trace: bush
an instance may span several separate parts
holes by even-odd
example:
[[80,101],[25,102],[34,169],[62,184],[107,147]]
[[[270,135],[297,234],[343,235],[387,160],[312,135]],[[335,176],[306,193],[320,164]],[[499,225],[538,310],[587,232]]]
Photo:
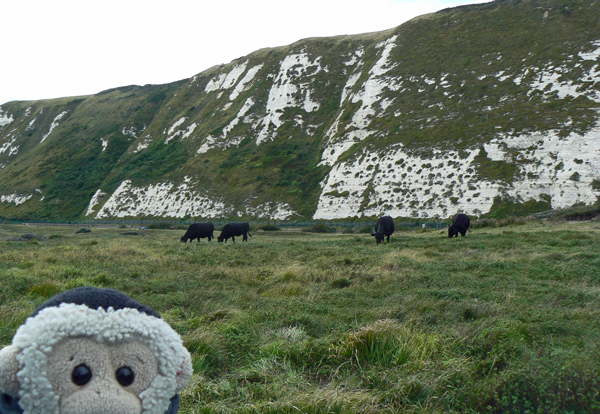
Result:
[[371,234],[374,230],[375,229],[371,226],[366,226],[358,229],[358,233],[365,234]]
[[273,224],[266,224],[262,226],[258,229],[265,231],[280,231],[281,229],[281,228]]
[[147,226],[148,229],[169,229],[174,228],[174,225],[171,223],[165,222],[161,222],[159,223],[154,223]]
[[308,232],[317,233],[332,233],[336,231],[332,228],[323,223],[318,223],[320,224],[316,224],[313,226],[304,230],[304,231]]

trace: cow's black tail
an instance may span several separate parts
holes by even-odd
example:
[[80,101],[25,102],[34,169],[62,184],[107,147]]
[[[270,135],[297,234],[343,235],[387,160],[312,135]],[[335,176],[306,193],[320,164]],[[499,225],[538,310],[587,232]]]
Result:
[[251,238],[252,236],[248,230],[248,234]]

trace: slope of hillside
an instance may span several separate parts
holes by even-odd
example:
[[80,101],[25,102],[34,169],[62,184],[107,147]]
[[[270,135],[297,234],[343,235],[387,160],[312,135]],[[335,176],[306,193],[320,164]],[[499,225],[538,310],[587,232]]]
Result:
[[521,1],[506,0],[445,10],[418,18],[389,31],[358,35],[302,40],[286,47],[260,50],[226,65],[216,66],[189,79],[171,84],[121,87],[92,96],[30,102],[13,102],[0,106],[0,214],[9,217],[65,218],[150,217],[247,217],[332,219],[386,214],[405,217],[445,217],[459,210],[476,215],[494,213],[503,202],[534,210],[595,203],[600,191],[600,130],[599,119],[600,91],[600,2],[539,0]]

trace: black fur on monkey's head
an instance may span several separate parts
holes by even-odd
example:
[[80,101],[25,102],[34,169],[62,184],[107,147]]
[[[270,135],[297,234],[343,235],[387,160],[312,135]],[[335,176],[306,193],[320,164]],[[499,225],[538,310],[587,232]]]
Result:
[[178,394],[184,387],[192,376],[191,358],[180,337],[154,310],[113,289],[83,287],[61,293],[51,298],[35,310],[14,336],[12,344],[0,350],[0,414],[175,414],[178,408]]

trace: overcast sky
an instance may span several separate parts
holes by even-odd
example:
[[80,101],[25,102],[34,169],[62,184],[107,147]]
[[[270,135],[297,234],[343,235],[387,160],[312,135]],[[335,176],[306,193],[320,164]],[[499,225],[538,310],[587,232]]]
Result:
[[226,63],[261,48],[287,45],[303,38],[365,33],[393,28],[414,17],[449,7],[490,1],[488,0],[102,0],[0,0],[0,104],[14,100],[33,100],[91,94],[115,87],[128,85],[163,84],[190,77],[215,65]]

